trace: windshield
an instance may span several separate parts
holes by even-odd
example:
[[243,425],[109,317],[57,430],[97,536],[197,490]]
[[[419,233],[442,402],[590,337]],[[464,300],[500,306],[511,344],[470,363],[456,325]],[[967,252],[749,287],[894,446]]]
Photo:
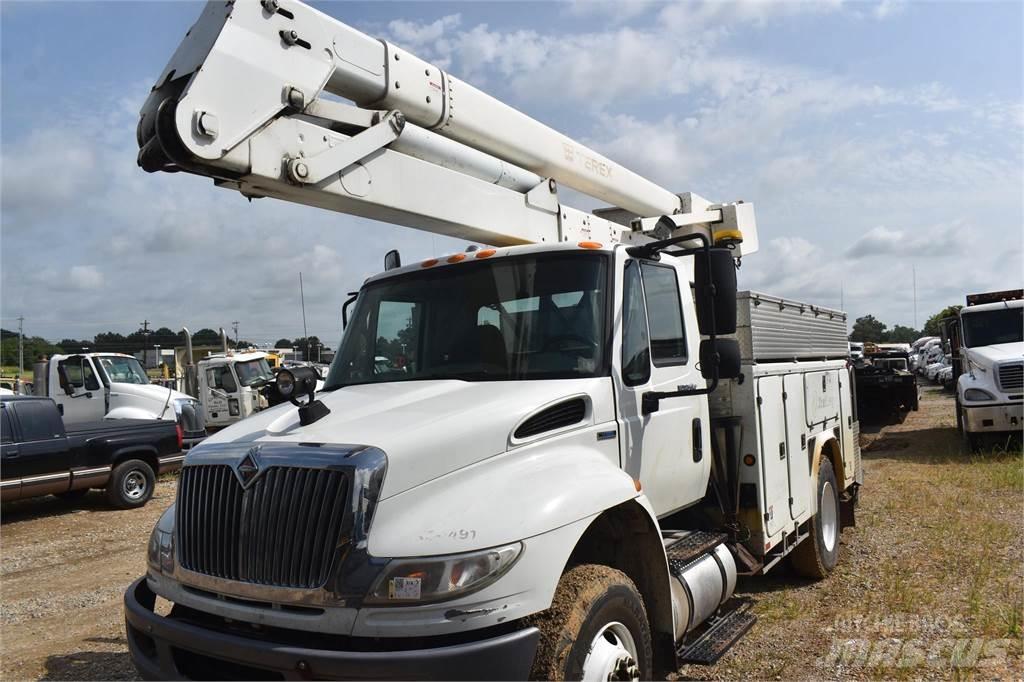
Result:
[[590,377],[605,373],[607,256],[603,254],[570,252],[494,259],[406,275],[371,284],[360,293],[353,316],[328,375],[325,391],[352,384],[432,379],[501,380]]
[[1024,308],[1016,307],[970,313],[961,313],[964,346],[973,348],[1004,343],[1021,342],[1024,334]]
[[98,359],[100,366],[111,382],[117,383],[140,384],[150,384],[149,379],[138,360],[132,357],[100,356]]
[[264,357],[244,362],[237,362],[235,365],[235,371],[242,386],[251,386],[258,383],[265,383],[269,381],[273,378],[273,374],[268,362]]

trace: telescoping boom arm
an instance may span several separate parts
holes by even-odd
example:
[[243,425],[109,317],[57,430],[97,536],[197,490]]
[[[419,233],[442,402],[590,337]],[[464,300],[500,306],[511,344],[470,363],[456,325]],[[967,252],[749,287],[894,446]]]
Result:
[[[139,163],[146,171],[185,171],[214,178],[216,182],[251,197],[270,196],[495,245],[576,240],[641,241],[679,228],[703,230],[716,240],[742,241],[738,256],[757,249],[753,205],[741,203],[714,205],[694,194],[674,194],[387,41],[372,38],[296,0],[248,0],[242,3],[211,1],[174,54],[143,107],[138,128]],[[562,205],[558,199],[559,182],[619,209],[594,216]]]

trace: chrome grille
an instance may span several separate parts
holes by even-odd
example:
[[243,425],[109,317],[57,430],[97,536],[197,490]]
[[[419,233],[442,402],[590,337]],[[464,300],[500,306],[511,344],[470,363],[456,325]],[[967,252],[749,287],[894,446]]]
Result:
[[230,465],[196,465],[182,469],[177,501],[178,561],[187,570],[220,578],[274,586],[311,589],[322,586],[328,579],[336,555],[346,508],[348,484],[345,473],[337,470],[291,467],[269,467],[244,490]]
[[1016,390],[1021,390],[1024,386],[1024,363],[1017,363],[1015,364],[1007,364],[1001,365],[998,369],[998,379],[1000,388],[1005,392]]

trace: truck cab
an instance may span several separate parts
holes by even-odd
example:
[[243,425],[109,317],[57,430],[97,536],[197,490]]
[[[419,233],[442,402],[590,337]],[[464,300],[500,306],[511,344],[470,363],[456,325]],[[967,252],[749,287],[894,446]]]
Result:
[[275,378],[265,355],[262,351],[211,355],[198,362],[198,379],[201,402],[207,427],[219,428],[238,421],[266,408],[268,404],[265,396],[259,390]]
[[[967,449],[976,450],[982,445],[985,434],[1020,433],[1024,420],[1024,329],[1024,300],[1019,296],[991,302],[971,303],[983,295],[968,296],[968,305],[959,312],[961,374],[957,381],[957,422]],[[1014,292],[997,292],[997,294],[1014,294]]]
[[138,360],[132,356],[118,353],[81,353],[68,355],[54,355],[44,364],[37,365],[37,372],[42,372],[44,377],[36,376],[35,386],[54,400],[66,424],[71,425],[103,419],[167,419],[179,421],[184,429],[185,447],[190,447],[206,437],[205,425],[198,402],[188,395],[152,384]]

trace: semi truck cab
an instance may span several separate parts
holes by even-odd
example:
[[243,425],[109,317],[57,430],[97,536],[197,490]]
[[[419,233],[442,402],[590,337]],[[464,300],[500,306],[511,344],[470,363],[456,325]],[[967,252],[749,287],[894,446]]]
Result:
[[203,408],[207,427],[219,428],[248,417],[268,405],[266,398],[261,394],[260,389],[273,380],[274,376],[265,354],[260,352],[242,352],[207,356],[197,363],[200,401]]
[[205,422],[198,401],[188,395],[152,384],[138,360],[132,356],[118,353],[80,353],[68,355],[54,355],[48,360],[36,364],[34,386],[35,393],[53,398],[66,424],[70,425],[104,419],[168,419],[177,421],[182,425],[186,449],[206,438]]
[[[968,305],[959,312],[961,373],[957,381],[957,423],[967,449],[972,451],[982,447],[985,434],[1019,433],[1024,424],[1024,301],[1019,292],[968,295]],[[994,297],[998,299],[992,302],[980,302]]]

